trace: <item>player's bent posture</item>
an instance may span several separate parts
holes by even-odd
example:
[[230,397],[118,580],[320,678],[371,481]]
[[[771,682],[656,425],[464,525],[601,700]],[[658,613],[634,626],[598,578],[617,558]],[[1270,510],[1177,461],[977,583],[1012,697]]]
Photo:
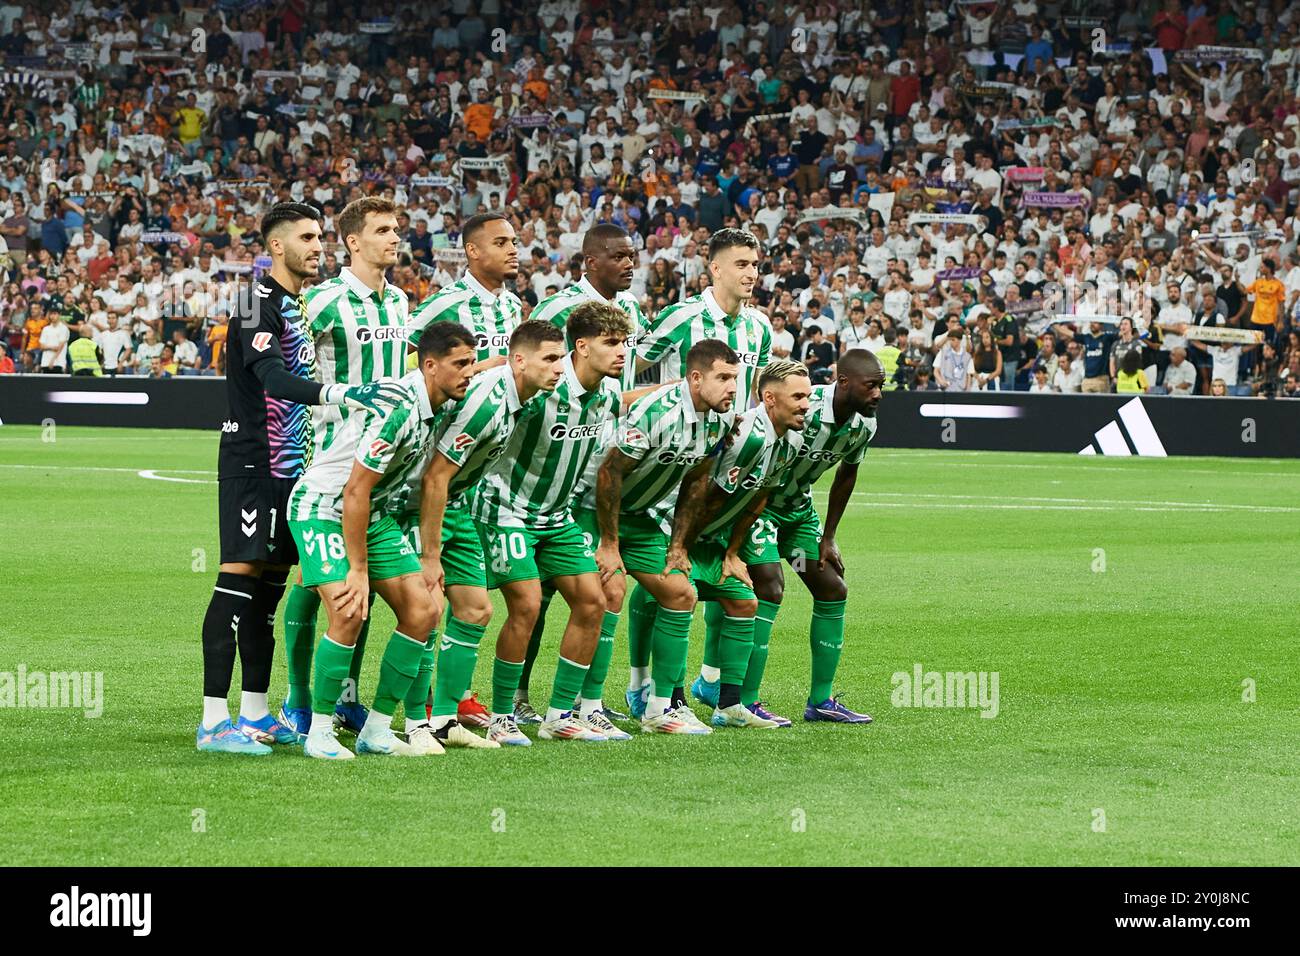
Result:
[[538,732],[541,738],[606,742],[608,736],[591,730],[572,714],[573,703],[580,693],[598,641],[606,602],[594,556],[571,512],[574,491],[608,423],[618,416],[624,397],[615,380],[622,374],[630,322],[620,309],[601,303],[586,303],[571,314],[566,334],[573,347],[563,361],[564,372],[558,383],[517,426],[503,454],[488,471],[474,501],[473,513],[487,559],[489,584],[502,590],[508,613],[498,637],[493,672],[493,701],[489,737],[505,745],[527,745],[531,741],[520,732],[512,711],[527,645],[539,614],[542,581],[551,579],[571,610],[563,638],[550,706]]
[[368,611],[368,593],[373,589],[394,610],[397,626],[386,647],[371,710],[356,739],[357,753],[412,756],[443,752],[431,735],[417,735],[409,742],[400,741],[390,727],[399,702],[406,701],[441,613],[441,595],[425,587],[418,556],[393,518],[393,499],[407,489],[412,472],[422,466],[428,445],[434,440],[439,409],[449,400],[463,398],[475,360],[473,335],[455,323],[438,323],[424,330],[418,348],[420,366],[400,380],[401,401],[389,410],[350,417],[327,451],[307,469],[296,485],[291,500],[290,526],[302,557],[303,585],[317,588],[327,609],[328,628],[315,652],[311,726],[303,748],[309,757],[347,760],[355,756],[338,742],[332,717],[344,679],[348,676],[357,636]]
[[[395,205],[382,197],[366,197],[347,204],[337,218],[337,231],[348,251],[349,263],[337,276],[310,288],[302,295],[309,334],[317,349],[319,378],[327,384],[361,385],[383,379],[397,379],[406,372],[408,302],[405,293],[385,280],[385,272],[396,263],[399,238]],[[312,655],[320,600],[315,591],[297,584],[290,592],[284,615],[289,689],[280,713],[280,721],[305,735],[310,720]],[[364,726],[366,711],[360,702],[359,679],[369,623],[367,617],[359,635],[348,680],[336,712],[338,723],[356,733]],[[314,457],[321,456],[350,416],[348,408],[315,410],[312,417]]]
[[[762,513],[771,490],[787,479],[802,443],[802,432],[812,390],[805,365],[782,359],[771,363],[758,377],[760,404],[740,417],[730,445],[718,457],[708,480],[686,490],[679,501],[667,568],[690,568],[700,600],[716,600],[723,614],[718,655],[721,683],[712,721],[715,726],[775,728],[781,722],[741,703],[741,692],[755,642],[757,601],[742,551],[748,542],[750,528]],[[703,505],[695,504],[702,495]]]
[[[544,299],[533,309],[530,318],[549,322],[563,330],[574,310],[586,302],[598,302],[616,306],[629,316],[633,329],[627,343],[627,356],[622,377],[622,388],[627,392],[635,389],[636,363],[633,358],[637,339],[646,326],[646,320],[635,295],[630,292],[636,261],[636,250],[630,237],[624,229],[611,223],[601,223],[591,228],[583,237],[584,276],[577,284]],[[539,723],[540,718],[530,704],[528,693],[532,667],[538,654],[548,609],[555,590],[544,584],[538,622],[531,636],[514,708],[516,719],[521,723]],[[588,679],[591,684],[593,674],[601,674],[601,685],[609,662],[599,660],[612,643],[612,633],[607,640],[603,634]]]
[[[479,372],[506,364],[512,333],[522,320],[522,302],[513,289],[518,272],[519,242],[512,224],[503,213],[481,213],[467,219],[460,233],[468,269],[462,278],[428,297],[413,310],[410,322],[411,345],[423,329],[434,321],[457,321],[475,334]],[[459,720],[468,726],[483,727],[488,726],[488,712],[467,685],[457,711]]]
[[[477,374],[454,411],[443,419],[417,491],[418,513],[408,513],[401,519],[415,536],[427,587],[445,591],[452,610],[439,648],[430,714],[430,731],[444,747],[500,747],[499,741],[480,738],[458,723],[458,710],[471,683],[480,644],[491,616],[483,548],[470,513],[475,492],[487,468],[500,457],[518,423],[535,408],[539,394],[553,391],[564,371],[563,333],[547,323],[529,320],[520,324],[511,335],[507,365]],[[429,651],[410,696],[423,702],[429,691],[433,651]]]
[[[803,719],[856,724],[871,723],[871,716],[847,709],[831,692],[842,650],[847,592],[843,562],[834,534],[855,487],[859,465],[876,430],[875,412],[884,382],[884,370],[874,354],[862,349],[847,351],[836,364],[837,381],[813,388],[797,460],[770,496],[763,514],[754,524],[747,556],[749,570],[759,602],[754,647],[742,691],[742,703],[760,711],[759,689],[768,655],[768,638],[785,592],[781,559],[788,560],[813,598],[809,638],[811,653],[811,685]],[[811,489],[826,471],[839,464],[831,486],[824,530],[813,505]],[[693,690],[703,693],[703,676]]]
[[[749,408],[758,376],[770,360],[771,326],[765,314],[748,303],[757,280],[761,246],[754,235],[741,229],[725,228],[713,233],[708,246],[709,287],[705,292],[659,311],[638,343],[637,368],[660,365],[662,383],[687,376],[686,358],[696,341],[719,339],[734,349],[740,360],[736,402],[739,410]],[[630,674],[628,694],[635,711],[650,660],[653,623],[657,612],[648,592],[637,587],[628,601],[628,625]],[[684,688],[673,688],[674,705],[685,705]],[[706,620],[717,610],[716,604],[706,604]]]
[[[274,616],[297,552],[287,526],[289,494],[310,453],[313,435],[306,405],[345,403],[359,408],[374,407],[389,386],[377,384],[358,388],[314,382],[316,354],[300,313],[298,294],[305,279],[316,276],[322,251],[319,213],[309,205],[279,202],[264,218],[260,228],[273,262],[269,274],[253,286],[251,298],[240,302],[232,324],[227,361],[228,418],[223,425],[219,456],[219,515],[222,564],[203,624],[204,714],[195,739],[199,750],[251,754],[271,753],[263,741],[297,742],[297,733],[269,714],[266,698],[274,649]],[[237,644],[241,660],[243,689],[238,726],[232,726],[227,703]]]
[[673,704],[673,690],[684,682],[690,626],[697,596],[687,573],[666,568],[673,513],[681,484],[705,477],[732,425],[738,368],[737,354],[722,341],[707,339],[695,343],[688,352],[686,380],[663,386],[635,402],[597,474],[594,513],[584,509],[578,513],[579,524],[594,525],[599,542],[596,557],[603,579],[628,572],[656,603],[650,671],[641,689],[629,701],[645,733],[702,734],[711,732],[683,702]]

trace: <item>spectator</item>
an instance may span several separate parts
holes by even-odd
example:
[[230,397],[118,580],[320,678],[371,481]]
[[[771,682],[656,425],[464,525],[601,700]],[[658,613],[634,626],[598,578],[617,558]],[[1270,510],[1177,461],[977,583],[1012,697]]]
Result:
[[1053,391],[1060,393],[1080,393],[1084,377],[1082,364],[1076,360],[1072,360],[1069,354],[1063,354],[1058,357],[1057,369],[1052,382]]
[[792,333],[786,327],[786,318],[784,313],[773,313],[771,322],[773,331],[771,345],[771,353],[774,358],[789,358],[795,349],[795,339]]
[[70,332],[62,316],[56,313],[50,316],[48,322],[40,332],[39,341],[41,351],[40,366],[42,372],[63,374],[67,369],[67,348]]
[[947,332],[946,341],[934,363],[933,368],[935,380],[940,390],[947,391],[968,391],[974,376],[971,354],[964,347],[964,329],[959,325]]
[[1167,394],[1175,396],[1186,396],[1195,394],[1195,387],[1197,376],[1194,368],[1187,358],[1186,348],[1180,346],[1171,351],[1170,363],[1165,372],[1164,378],[1162,383]]
[[103,367],[111,377],[127,373],[132,366],[132,355],[131,336],[123,329],[119,328],[119,320],[116,315],[106,316],[107,330],[94,332],[94,339],[100,350]]
[[984,328],[973,334],[975,346],[972,358],[972,364],[974,375],[973,387],[977,390],[999,391],[1002,378],[1002,359],[1001,352],[990,329]]
[[835,359],[834,346],[827,340],[820,326],[814,325],[804,343],[800,360],[809,368],[810,378],[815,385],[830,381]]
[[[172,374],[197,374],[199,370],[199,363],[200,359],[198,347],[190,340],[186,329],[178,328],[173,332],[172,351],[175,363],[179,366],[179,371]],[[165,360],[164,365],[169,364]]]
[[1033,381],[1028,390],[1032,394],[1051,393],[1053,389],[1048,380],[1048,371],[1046,366],[1038,366],[1033,369]]

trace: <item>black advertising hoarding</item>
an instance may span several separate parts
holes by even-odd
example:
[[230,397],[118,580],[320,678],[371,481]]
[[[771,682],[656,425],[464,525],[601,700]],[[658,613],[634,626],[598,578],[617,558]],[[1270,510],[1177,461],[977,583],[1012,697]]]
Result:
[[[879,429],[873,443],[879,447],[1048,452],[1156,456],[1300,457],[1300,400],[1116,395],[1043,395],[1020,392],[954,393],[932,392],[886,392],[878,409]],[[40,424],[48,419],[62,425],[208,429],[218,432],[227,414],[225,379],[192,377],[164,380],[29,375],[0,377],[0,422],[7,424]]]

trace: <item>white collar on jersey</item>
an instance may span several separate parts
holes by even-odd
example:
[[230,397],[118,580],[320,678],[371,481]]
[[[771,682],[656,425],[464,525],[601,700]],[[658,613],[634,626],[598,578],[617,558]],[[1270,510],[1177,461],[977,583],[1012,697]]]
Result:
[[507,407],[510,412],[517,412],[523,405],[516,387],[513,370],[509,364],[501,367],[505,384],[506,394],[506,401]]
[[[707,308],[714,312],[719,316],[725,318],[732,318],[719,304],[713,294],[712,287],[705,290],[702,296]],[[742,302],[740,309],[737,313],[738,317],[744,309],[744,303]]]
[[686,421],[692,424],[697,424],[700,420],[700,415],[694,407],[689,386],[686,380],[682,380],[678,385],[681,396],[681,402],[683,409],[683,415]]
[[427,421],[435,416],[424,380],[422,370],[418,368],[410,372],[402,379],[402,383],[410,385],[417,394],[417,406],[421,419]]
[[570,352],[565,356],[563,365],[564,371],[564,377],[569,383],[569,391],[572,398],[580,398],[588,392],[584,387],[576,374],[573,363],[573,353]]
[[612,299],[605,299],[595,288],[589,281],[585,274],[578,284],[579,288],[588,296],[600,302],[604,302],[613,305],[617,303]]
[[833,403],[838,381],[832,381],[828,386],[823,393],[823,399],[826,409],[824,420],[830,423],[833,427],[838,424],[834,418],[834,407]]
[[380,291],[374,290],[367,286],[349,267],[343,266],[340,272],[340,277],[363,301],[377,295],[381,301],[387,296],[388,286],[387,282]]
[[497,299],[497,294],[492,293],[475,278],[467,269],[463,280],[471,291],[482,301],[486,304],[495,306]]

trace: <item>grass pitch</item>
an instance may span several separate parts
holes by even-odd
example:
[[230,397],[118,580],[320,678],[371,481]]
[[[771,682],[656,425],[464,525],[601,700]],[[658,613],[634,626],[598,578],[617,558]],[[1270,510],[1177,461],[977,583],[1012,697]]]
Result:
[[[869,727],[803,725],[810,598],[791,574],[774,634],[763,697],[797,722],[793,730],[719,732],[699,740],[643,736],[619,745],[540,743],[523,751],[453,752],[438,758],[321,764],[287,748],[260,760],[201,754],[192,745],[200,703],[200,625],[218,565],[214,434],[60,427],[49,443],[38,427],[0,427],[0,670],[103,672],[103,715],[94,720],[73,709],[0,709],[0,857],[12,865],[523,864],[597,865],[1300,864],[1300,774],[1296,759],[1300,673],[1295,644],[1300,563],[1300,462],[1194,459],[1155,460],[958,452],[870,451],[839,537],[851,583],[846,648],[837,683],[849,705],[877,718]],[[896,673],[911,674],[923,670],[998,674],[998,716],[989,720],[973,707],[892,707]],[[557,601],[533,685],[533,701],[546,700],[563,613]],[[361,693],[368,701],[392,614],[378,605]],[[626,680],[626,642],[621,629],[605,698],[618,706]],[[476,672],[475,688],[486,693],[500,603]],[[688,675],[697,674],[703,625],[697,618]],[[284,693],[283,659],[277,654],[272,708]]]

